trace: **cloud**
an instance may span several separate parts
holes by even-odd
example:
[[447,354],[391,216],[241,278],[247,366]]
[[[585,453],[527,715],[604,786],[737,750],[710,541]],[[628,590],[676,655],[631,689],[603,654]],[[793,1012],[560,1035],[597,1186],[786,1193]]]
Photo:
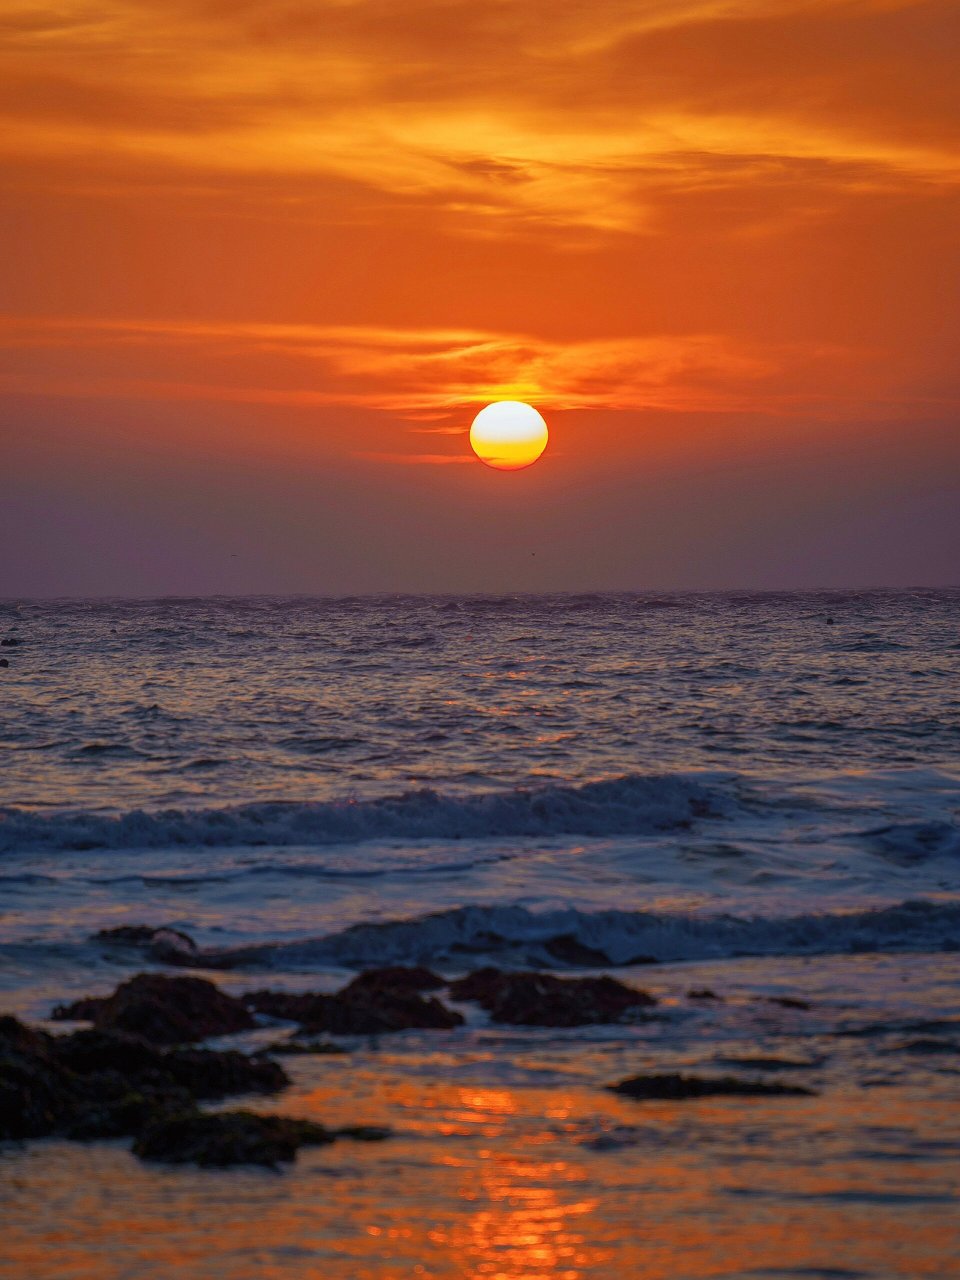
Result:
[[547,6],[545,1],[478,6],[461,0],[326,2],[304,5],[152,3],[148,0],[107,0],[96,11],[76,1],[55,12],[25,3],[10,19],[0,53],[0,114],[8,120],[0,151],[9,157],[82,158],[93,172],[109,157],[212,175],[332,176],[399,199],[424,198],[444,207],[453,234],[523,233],[537,226],[635,234],[655,230],[658,193],[696,183],[765,183],[777,164],[820,163],[819,198],[862,182],[956,184],[960,176],[960,128],[954,103],[956,8],[948,3],[710,2]]
[[102,0],[16,0],[0,21],[0,159],[10,178],[0,212],[8,244],[4,295],[35,322],[11,321],[2,331],[2,381],[8,392],[372,409],[434,436],[456,431],[470,407],[497,397],[529,398],[549,409],[878,416],[956,404],[957,220],[960,215],[960,116],[955,107],[956,6],[947,0],[599,0],[558,5],[546,1],[386,0]]
[[949,394],[925,399],[881,381],[881,352],[871,396],[852,395],[843,389],[861,355],[826,343],[759,348],[715,334],[671,334],[561,342],[530,335],[459,330],[236,323],[7,318],[0,321],[0,345],[7,354],[0,368],[0,387],[19,394],[170,400],[205,400],[298,407],[348,406],[380,411],[406,423],[411,434],[460,435],[477,407],[496,399],[527,399],[546,411],[590,410],[830,416],[836,414],[882,415],[920,404],[956,404]]

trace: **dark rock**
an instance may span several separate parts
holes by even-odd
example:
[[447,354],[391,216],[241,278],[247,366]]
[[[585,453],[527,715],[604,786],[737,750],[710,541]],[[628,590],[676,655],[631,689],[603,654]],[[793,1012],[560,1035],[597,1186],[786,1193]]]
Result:
[[305,1019],[302,1024],[307,1033],[325,1032],[335,1034],[379,1034],[411,1029],[451,1029],[463,1024],[462,1015],[448,1008],[437,998],[425,998],[414,992],[384,991],[375,992],[356,991],[331,997],[330,1002],[319,1015]]
[[8,659],[4,658],[0,658],[0,668],[9,668],[9,663]]
[[301,993],[275,991],[268,989],[259,989],[242,994],[241,1000],[246,1007],[269,1017],[298,1022],[322,1016],[329,1002],[333,997],[327,994],[309,992]]
[[777,1005],[783,1008],[796,1010],[807,1011],[811,1009],[811,1004],[807,1001],[793,997],[785,996],[774,996],[770,997],[760,997],[767,1003]]
[[611,1091],[636,1100],[678,1100],[722,1096],[814,1096],[814,1091],[800,1086],[742,1079],[733,1077],[707,1078],[668,1073],[635,1076],[608,1087]]
[[69,1035],[52,1038],[51,1052],[60,1064],[78,1075],[86,1075],[108,1071],[114,1071],[128,1078],[142,1078],[145,1074],[162,1072],[165,1059],[164,1051],[142,1037],[119,1032],[90,1029],[79,1031]]
[[699,989],[692,989],[687,992],[687,998],[691,1000],[724,1002],[724,998],[708,988],[703,988]]
[[98,930],[93,936],[94,941],[105,941],[126,946],[145,946],[151,941],[158,930],[154,927],[143,925],[124,925]]
[[31,1029],[10,1017],[0,1019],[0,1138],[28,1138],[57,1134],[76,1140],[132,1136],[172,1115],[193,1112],[197,1099],[217,1099],[237,1093],[270,1093],[290,1083],[280,1065],[260,1056],[248,1057],[237,1052],[194,1049],[161,1049],[141,1037],[113,1031],[88,1030],[57,1038]]
[[30,1028],[11,1015],[0,1015],[0,1051],[15,1052],[38,1058],[45,1058],[49,1053],[50,1047],[53,1042],[53,1037],[42,1031]]
[[359,1125],[339,1128],[334,1131],[336,1137],[343,1137],[362,1142],[376,1142],[385,1140],[392,1136],[391,1129],[381,1126]]
[[138,1089],[144,1084],[185,1088],[194,1099],[215,1099],[243,1093],[274,1093],[291,1083],[280,1065],[263,1056],[248,1056],[237,1051],[182,1048],[162,1050],[140,1036],[94,1029],[52,1039],[52,1051],[58,1062],[78,1075],[113,1072]]
[[194,1097],[202,1099],[215,1099],[233,1095],[250,1093],[271,1094],[284,1089],[291,1081],[281,1066],[267,1057],[258,1055],[248,1056],[233,1050],[217,1051],[202,1049],[175,1049],[165,1055],[164,1068],[174,1082],[188,1088]]
[[216,952],[208,955],[199,948],[192,938],[178,930],[165,928],[156,930],[149,944],[149,956],[156,962],[172,966],[218,968],[218,964],[214,963]]
[[[33,1031],[7,1017],[0,1033],[0,1137],[24,1138],[61,1134],[72,1138],[113,1137],[131,1133],[162,1106],[193,1104],[190,1094],[153,1069],[152,1058],[157,1052],[145,1044],[146,1057],[137,1059],[136,1066],[145,1083],[137,1088],[119,1068],[132,1062],[106,1064],[98,1055],[60,1054],[61,1041],[44,1033]],[[80,1071],[72,1069],[71,1058]]]
[[560,978],[551,974],[534,972],[506,972],[488,966],[450,984],[449,991],[453,999],[478,1002],[495,1021],[515,1025],[551,1027],[567,1027],[618,1022],[627,1015],[656,1004],[655,998],[645,992],[627,986],[608,976],[593,978]]
[[611,963],[609,957],[603,952],[585,945],[573,934],[568,933],[547,939],[543,945],[548,955],[562,963],[584,967],[607,967]]
[[349,1051],[342,1046],[330,1040],[305,1040],[295,1037],[291,1037],[268,1045],[265,1052],[274,1055],[344,1055]]
[[224,1167],[239,1164],[255,1164],[274,1167],[279,1163],[293,1161],[300,1146],[332,1143],[336,1135],[330,1130],[307,1121],[237,1111],[213,1113],[189,1112],[160,1118],[146,1126],[134,1145],[134,1153],[146,1160],[168,1163],[195,1163],[202,1166]]
[[299,1022],[309,1033],[352,1034],[378,1034],[414,1028],[431,1029],[449,1029],[462,1024],[462,1016],[444,1005],[436,998],[424,998],[414,991],[383,985],[379,980],[355,981],[335,995],[316,993],[287,993],[264,990],[248,993],[242,998],[248,1007],[267,1015]]
[[432,971],[422,966],[390,966],[362,972],[341,991],[341,995],[348,996],[352,993],[363,992],[399,991],[416,992],[440,989],[446,985],[445,980]]
[[121,947],[147,950],[156,960],[165,961],[168,954],[175,956],[175,963],[184,963],[188,957],[196,958],[200,953],[193,939],[182,931],[168,927],[155,927],[143,925],[125,925],[97,931],[93,940]]
[[448,984],[449,995],[455,1000],[479,1003],[484,1006],[495,998],[501,989],[504,982],[510,975],[504,971],[492,966],[484,966]]
[[90,1020],[99,1029],[112,1029],[136,1034],[156,1043],[167,1044],[187,1043],[215,1036],[251,1029],[256,1024],[241,1001],[223,992],[209,981],[194,977],[142,973],[120,985],[110,997],[88,998],[53,1009],[52,1018]]
[[220,970],[227,970],[256,962],[262,958],[262,947],[220,949],[199,947],[189,935],[175,928],[140,925],[127,925],[102,930],[94,935],[94,940],[116,946],[142,950],[155,962],[171,966]]
[[0,1019],[0,1139],[20,1139],[45,1136],[54,1132],[71,1118],[81,1097],[81,1091],[73,1075],[55,1060],[50,1051],[53,1038],[44,1033],[29,1029],[13,1017],[3,1015]]
[[0,647],[17,647],[22,643],[20,639],[13,637],[7,637],[0,640]]
[[141,1088],[118,1091],[117,1096],[94,1098],[77,1107],[72,1117],[62,1130],[64,1136],[77,1141],[118,1138],[137,1134],[147,1125],[168,1114],[180,1113],[193,1108],[193,1098],[188,1090],[173,1086],[145,1085]]

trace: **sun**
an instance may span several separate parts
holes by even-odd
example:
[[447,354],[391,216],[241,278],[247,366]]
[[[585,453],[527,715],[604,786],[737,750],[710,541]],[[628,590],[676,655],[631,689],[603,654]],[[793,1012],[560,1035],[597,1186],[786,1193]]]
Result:
[[518,470],[529,466],[538,460],[545,450],[548,440],[547,425],[538,411],[528,404],[514,401],[498,401],[488,405],[477,414],[470,429],[470,443],[478,458],[489,467],[500,470]]

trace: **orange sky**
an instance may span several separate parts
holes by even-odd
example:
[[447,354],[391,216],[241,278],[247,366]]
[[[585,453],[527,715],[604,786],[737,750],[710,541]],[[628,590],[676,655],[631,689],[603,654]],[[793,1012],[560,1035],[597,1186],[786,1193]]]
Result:
[[[0,427],[5,443],[2,593],[724,586],[955,582],[960,540],[960,270],[960,11],[953,0],[563,0],[304,0],[57,0],[7,0],[0,13],[0,235]],[[529,399],[548,417],[552,447],[529,473],[493,476],[471,459],[465,434],[476,408],[493,398]]]

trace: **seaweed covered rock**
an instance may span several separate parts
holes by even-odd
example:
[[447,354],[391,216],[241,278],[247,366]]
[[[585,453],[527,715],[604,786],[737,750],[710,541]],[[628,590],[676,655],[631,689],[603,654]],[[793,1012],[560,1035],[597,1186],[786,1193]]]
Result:
[[242,1111],[205,1113],[194,1110],[161,1116],[145,1127],[134,1144],[133,1151],[144,1160],[175,1164],[194,1163],[204,1167],[224,1167],[243,1164],[256,1164],[272,1167],[292,1161],[301,1146],[329,1145],[341,1137],[360,1142],[377,1142],[390,1138],[390,1130],[379,1126],[359,1125],[332,1129],[308,1120]]
[[420,992],[440,989],[446,985],[445,980],[431,970],[423,966],[405,966],[397,965],[362,971],[339,994],[346,996],[359,993],[388,992]]
[[163,1109],[193,1104],[192,1095],[154,1065],[151,1055],[157,1052],[144,1042],[146,1057],[137,1054],[136,1073],[131,1073],[131,1055],[112,1060],[60,1052],[64,1042],[43,1032],[33,1031],[11,1017],[0,1019],[0,1137],[21,1139],[59,1134],[75,1138],[112,1137],[133,1133],[150,1116]]
[[[464,1018],[434,997],[425,998],[409,985],[382,976],[385,971],[374,971],[369,975],[361,975],[336,994],[312,993],[292,993],[261,990],[248,993],[242,998],[248,1007],[266,1015],[298,1022],[309,1034],[378,1034],[411,1029],[448,1029],[461,1025]],[[422,975],[413,981],[423,982]]]
[[813,1090],[800,1086],[731,1077],[706,1078],[675,1073],[637,1075],[609,1086],[611,1091],[636,1100],[679,1100],[723,1096],[814,1096]]
[[77,1106],[67,1122],[58,1131],[65,1137],[79,1141],[119,1138],[138,1134],[146,1125],[165,1115],[193,1109],[194,1099],[189,1090],[164,1083],[143,1083],[135,1087],[119,1080],[111,1081],[102,1079],[97,1082],[99,1087],[88,1091],[90,1096]]
[[413,1029],[452,1029],[464,1023],[462,1015],[450,1009],[435,997],[424,997],[413,991],[382,989],[347,988],[335,996],[320,1016],[307,1019],[301,1024],[308,1033],[325,1032],[335,1034],[377,1034]]
[[88,998],[54,1008],[52,1018],[63,1020],[90,1020],[97,1029],[125,1031],[159,1044],[179,1044],[250,1029],[256,1024],[242,1001],[223,992],[208,980],[190,976],[169,977],[161,974],[142,973],[123,983],[110,996]]
[[165,1054],[165,1068],[175,1082],[188,1088],[195,1098],[215,1099],[233,1095],[250,1093],[271,1094],[284,1089],[291,1081],[279,1064],[260,1054],[249,1056],[234,1050],[174,1049]]
[[243,1111],[208,1113],[194,1111],[162,1116],[146,1126],[134,1143],[133,1152],[145,1160],[167,1163],[193,1163],[207,1167],[223,1167],[240,1164],[255,1164],[273,1167],[280,1163],[293,1161],[300,1146],[327,1144],[335,1141],[336,1133],[312,1122]]
[[53,1039],[51,1051],[60,1064],[80,1075],[111,1072],[138,1086],[144,1083],[183,1088],[197,1099],[215,1099],[242,1093],[274,1093],[289,1085],[289,1079],[280,1065],[261,1055],[248,1056],[237,1051],[188,1048],[161,1049],[144,1038],[120,1032],[92,1029]]
[[333,997],[329,994],[310,992],[288,992],[269,989],[259,989],[244,993],[241,999],[246,1008],[267,1016],[288,1021],[299,1022],[321,1017],[329,1002]]
[[12,1016],[0,1017],[0,1139],[22,1139],[50,1135],[70,1120],[81,1100],[82,1092],[71,1072],[59,1064],[51,1053],[53,1037],[26,1027]]
[[478,1002],[498,1022],[515,1025],[550,1027],[567,1027],[618,1022],[628,1015],[657,1004],[656,999],[648,993],[628,986],[610,977],[561,978],[548,973],[522,971],[508,972],[488,966],[450,984],[449,991],[453,999]]
[[175,1048],[164,1050],[142,1038],[113,1031],[86,1030],[60,1037],[30,1029],[10,1016],[0,1018],[0,1138],[24,1139],[55,1134],[77,1139],[117,1137],[139,1133],[146,1125],[170,1114],[193,1110],[197,1101],[249,1093],[274,1093],[290,1082],[281,1065],[259,1055],[248,1057],[238,1052]]
[[120,1074],[127,1078],[138,1078],[150,1073],[162,1072],[167,1052],[142,1037],[115,1031],[103,1031],[93,1028],[51,1038],[51,1052],[62,1066],[79,1075],[88,1075],[110,1071]]

